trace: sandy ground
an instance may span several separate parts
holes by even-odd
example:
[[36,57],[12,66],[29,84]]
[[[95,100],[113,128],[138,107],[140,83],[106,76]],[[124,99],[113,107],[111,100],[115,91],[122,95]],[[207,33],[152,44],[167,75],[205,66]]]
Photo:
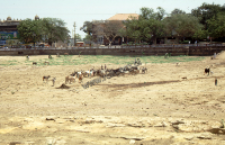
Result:
[[[221,53],[216,60],[205,59],[199,62],[188,62],[177,65],[173,63],[157,64],[145,64],[149,71],[145,74],[131,75],[114,77],[93,86],[85,90],[78,81],[68,85],[71,89],[57,89],[64,81],[66,76],[75,70],[86,70],[92,67],[99,68],[100,64],[72,66],[27,66],[23,65],[9,66],[0,66],[0,144],[35,144],[74,145],[78,144],[95,145],[110,145],[137,144],[135,145],[178,144],[186,145],[193,144],[225,144],[225,131],[222,121],[225,117],[224,111],[225,105],[225,94],[224,90],[225,82],[225,54]],[[51,78],[56,77],[56,82],[54,88],[51,81],[44,83],[42,79],[43,75],[51,75]],[[208,65],[214,74],[205,75],[204,70]],[[119,65],[108,64],[108,68],[117,68]],[[84,83],[95,78],[84,78]],[[218,86],[215,86],[215,78],[218,78]],[[188,79],[181,79],[186,76]],[[5,58],[1,56],[0,60]]]

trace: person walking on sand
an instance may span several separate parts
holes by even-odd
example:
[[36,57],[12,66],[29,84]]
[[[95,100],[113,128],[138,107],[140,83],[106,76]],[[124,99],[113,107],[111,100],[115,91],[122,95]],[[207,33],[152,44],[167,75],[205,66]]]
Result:
[[215,78],[215,86],[217,86],[217,78]]
[[216,59],[216,51],[214,54],[214,59]]

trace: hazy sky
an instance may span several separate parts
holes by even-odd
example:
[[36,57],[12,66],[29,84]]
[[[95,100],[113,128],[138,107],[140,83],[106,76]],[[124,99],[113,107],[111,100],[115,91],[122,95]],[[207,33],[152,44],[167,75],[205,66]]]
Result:
[[67,23],[66,25],[71,32],[73,28],[73,24],[75,21],[77,26],[76,29],[76,33],[79,33],[83,38],[86,34],[79,30],[82,25],[84,21],[100,20],[104,20],[109,18],[117,13],[139,13],[141,7],[147,7],[155,9],[159,6],[165,9],[167,13],[170,13],[173,9],[178,8],[188,12],[192,11],[190,10],[199,6],[204,2],[209,3],[213,3],[223,5],[225,2],[224,0],[0,0],[0,19],[5,20],[9,15],[13,19],[24,19],[29,18],[34,19],[36,14],[41,18],[46,17],[59,18],[63,20]]

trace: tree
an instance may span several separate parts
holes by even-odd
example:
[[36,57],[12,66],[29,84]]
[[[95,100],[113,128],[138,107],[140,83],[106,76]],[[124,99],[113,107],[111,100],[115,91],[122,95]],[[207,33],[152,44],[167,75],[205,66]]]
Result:
[[33,20],[29,19],[28,19],[21,21],[19,25],[17,26],[18,30],[18,32],[20,35],[19,40],[20,38],[20,41],[27,43],[31,41],[33,41],[33,30],[34,32],[33,27]]
[[141,13],[139,18],[138,19],[134,18],[131,17],[130,19],[123,23],[126,25],[127,31],[127,35],[135,40],[135,44],[137,40],[138,41],[150,41],[151,38],[155,44],[156,42],[157,37],[161,37],[163,34],[163,29],[164,25],[163,25],[161,20],[162,20],[165,14],[165,10],[160,7],[157,8],[158,12],[154,12],[154,9],[144,7],[140,9]]
[[161,7],[159,7],[157,8],[158,12],[156,12],[156,19],[158,20],[162,20],[164,17],[166,13],[164,9]]
[[186,12],[179,9],[174,9],[171,13],[171,17],[173,15],[182,14],[186,14]]
[[[138,31],[139,27],[139,21],[135,18],[131,18],[131,19],[126,21],[125,24],[126,26],[126,33],[129,37],[134,39],[135,43],[136,43],[137,38],[139,40],[140,40],[140,36],[141,34],[139,30]],[[121,31],[124,30],[125,31],[124,29],[121,29],[120,32],[121,33],[122,33]]]
[[191,15],[192,14],[194,16],[199,18],[201,24],[202,24],[206,27],[203,29],[207,30],[208,29],[207,24],[208,26],[207,21],[213,18],[217,19],[217,16],[220,14],[218,13],[225,12],[225,8],[224,7],[217,4],[213,4],[215,3],[211,4],[203,3],[201,6],[195,9],[192,9]]
[[[19,34],[20,34],[20,40],[26,43],[31,42],[35,42],[43,40],[48,42],[50,45],[54,42],[59,41],[59,40],[64,41],[68,39],[68,35],[69,31],[65,26],[65,22],[60,19],[52,18],[42,18],[44,19],[34,20],[28,19],[21,21],[19,25],[17,26]],[[35,38],[34,36],[35,33]]]
[[92,22],[88,21],[85,21],[83,25],[80,29],[81,30],[87,34],[90,35],[92,35],[92,24],[93,26]]
[[33,37],[32,41],[33,40],[32,42],[35,44],[37,41],[41,41],[42,39],[42,35],[43,37],[42,32],[43,34],[43,30],[42,27],[43,29],[42,20],[38,19],[40,20],[33,20],[31,23],[31,32],[33,36],[32,39]]
[[92,44],[90,43],[95,39],[90,35],[86,35],[84,39],[82,40],[86,43]]
[[139,10],[141,11],[139,18],[140,19],[149,19],[155,17],[154,10],[151,8],[143,7]]
[[96,35],[102,35],[108,40],[110,45],[111,45],[111,44],[115,39],[118,36],[120,36],[120,30],[123,26],[122,22],[120,21],[116,21],[110,20],[112,21],[98,22],[97,22],[95,27],[93,28],[93,32],[94,31]]
[[82,40],[81,35],[79,34],[75,34],[74,37],[76,39]]
[[85,21],[83,25],[80,29],[81,31],[82,29],[84,33],[85,32],[88,36],[87,35],[86,40],[88,40],[91,46],[92,39],[93,27],[93,23],[89,21]]
[[170,15],[172,16],[164,20],[165,28],[165,32],[166,36],[175,36],[179,38],[182,37],[191,37],[203,28],[204,27],[200,24],[198,19],[194,16],[186,14],[173,14],[175,15]]
[[50,45],[54,44],[53,43],[53,42],[62,41],[63,41],[63,42],[68,40],[68,35],[69,31],[65,26],[66,23],[63,20],[55,18],[44,18],[43,21],[45,28],[45,33],[44,31],[45,38]]
[[210,36],[214,38],[216,38],[225,37],[225,18],[224,14],[220,14],[218,15],[217,16],[217,20],[215,17],[207,21],[208,23],[208,31]]

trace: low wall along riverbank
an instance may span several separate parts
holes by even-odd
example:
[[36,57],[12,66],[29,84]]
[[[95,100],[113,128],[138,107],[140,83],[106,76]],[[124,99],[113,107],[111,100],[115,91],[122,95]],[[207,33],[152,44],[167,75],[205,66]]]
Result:
[[58,52],[61,56],[62,55],[66,53],[70,55],[79,55],[81,51],[81,55],[116,55],[114,56],[127,55],[133,56],[140,55],[146,55],[144,56],[153,55],[165,55],[165,53],[171,53],[172,56],[186,55],[193,56],[209,56],[214,54],[215,52],[218,53],[224,50],[225,50],[225,46],[191,46],[189,47],[144,47],[132,48],[134,47],[128,48],[109,49],[101,48],[86,48],[80,49],[82,48],[70,49],[52,49],[46,48],[46,50],[24,50],[17,48],[19,49],[9,50],[1,50],[0,52],[0,56],[15,56],[36,55],[56,55]]

